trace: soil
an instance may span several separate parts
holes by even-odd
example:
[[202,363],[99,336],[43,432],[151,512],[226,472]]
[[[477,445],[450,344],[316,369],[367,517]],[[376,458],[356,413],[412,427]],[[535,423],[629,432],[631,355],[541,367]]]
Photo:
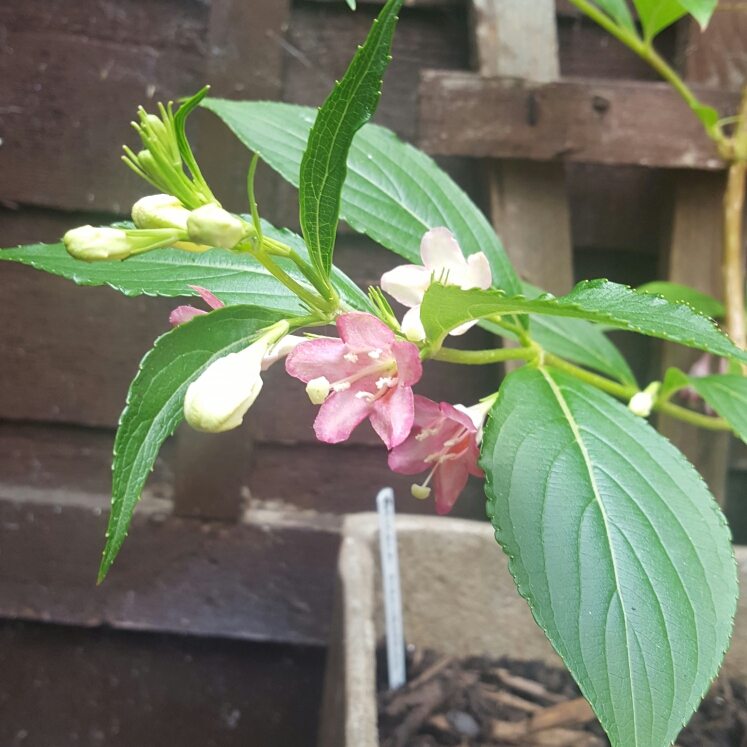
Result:
[[[381,747],[596,747],[609,747],[609,741],[569,673],[563,669],[549,667],[542,662],[472,657],[461,659],[411,647],[407,651],[407,685],[396,691],[387,691],[385,651],[380,650],[377,657],[379,731]],[[675,747],[747,747],[747,689],[742,683],[718,678],[688,725],[680,734]]]

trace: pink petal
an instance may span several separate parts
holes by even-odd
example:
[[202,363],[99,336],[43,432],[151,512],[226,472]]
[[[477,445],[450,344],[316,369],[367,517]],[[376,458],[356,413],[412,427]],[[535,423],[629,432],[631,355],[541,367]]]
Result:
[[225,307],[225,304],[216,297],[216,296],[206,289],[199,286],[189,285],[189,287],[198,292],[205,303],[213,310]]
[[391,346],[392,354],[397,364],[399,382],[400,386],[409,387],[418,382],[422,376],[423,370],[419,350],[415,344],[408,342],[394,342]]
[[444,515],[450,512],[468,482],[468,470],[464,460],[460,459],[442,463],[436,470],[433,480],[433,487],[435,495],[435,505],[438,514]]
[[466,280],[469,284],[462,289],[477,288],[485,290],[489,289],[492,284],[492,275],[489,263],[486,256],[482,251],[469,256],[467,259],[468,268]]
[[381,437],[388,449],[392,449],[405,441],[412,430],[414,418],[414,406],[412,390],[408,387],[398,386],[375,402],[370,417],[371,423],[377,434]]
[[463,411],[457,409],[449,403],[443,402],[440,405],[440,409],[444,416],[464,427],[468,429],[470,433],[474,433],[478,430],[471,417]]
[[359,381],[350,390],[332,394],[322,405],[314,423],[314,431],[319,440],[326,443],[339,443],[347,440],[357,426],[371,414],[372,406],[363,399],[358,398],[354,395],[361,390]]
[[319,338],[304,342],[296,346],[286,359],[286,370],[292,376],[306,383],[321,376],[325,376],[329,381],[337,381],[350,375],[356,370],[356,366],[343,358],[345,351],[345,345],[341,340],[330,338]]
[[441,417],[442,412],[439,404],[421,395],[414,395],[414,425],[423,428],[431,427],[434,422]]
[[175,327],[190,321],[196,316],[208,314],[208,312],[196,308],[190,305],[185,305],[176,308],[171,313],[169,317],[169,322]]
[[469,449],[465,458],[465,463],[470,474],[481,479],[485,477],[485,473],[479,466],[478,462],[480,455],[480,450],[475,438],[471,438]]
[[401,265],[381,276],[381,288],[403,305],[410,307],[421,305],[425,291],[431,283],[431,272],[424,267],[415,265]]
[[344,342],[353,348],[376,347],[384,348],[395,341],[395,336],[391,329],[373,315],[361,312],[352,312],[338,317],[337,324],[340,336]]
[[452,233],[444,227],[440,227],[428,231],[422,239],[420,252],[423,263],[430,272],[435,273],[435,280],[438,281],[441,270],[444,269],[464,273],[467,263],[460,247]]

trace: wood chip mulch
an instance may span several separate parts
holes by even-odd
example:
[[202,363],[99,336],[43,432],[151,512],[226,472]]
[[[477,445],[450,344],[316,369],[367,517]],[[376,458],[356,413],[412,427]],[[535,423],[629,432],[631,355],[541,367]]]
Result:
[[[386,691],[386,656],[381,650],[378,657],[378,698],[380,744],[386,747],[610,747],[606,735],[568,672],[536,661],[496,660],[476,657],[463,659],[410,648],[407,661],[408,683],[397,691]],[[678,739],[676,747],[747,747],[747,688],[739,682],[719,679]]]

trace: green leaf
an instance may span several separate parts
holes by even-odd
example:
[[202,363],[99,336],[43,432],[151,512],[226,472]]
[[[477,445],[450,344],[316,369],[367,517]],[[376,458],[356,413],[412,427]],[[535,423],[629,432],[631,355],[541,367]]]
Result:
[[714,411],[724,419],[746,444],[747,442],[747,378],[741,375],[729,374],[700,377],[691,377],[676,369],[668,369],[662,389],[666,392],[661,396],[667,396],[687,386],[691,386]]
[[625,0],[594,0],[595,3],[603,10],[620,26],[632,32],[637,34],[635,23]]
[[672,24],[688,12],[678,0],[634,0],[644,31],[644,38],[648,40],[652,39],[660,32]]
[[669,747],[715,677],[729,643],[738,590],[730,533],[724,518],[697,472],[663,436],[601,391],[560,372],[524,367],[507,377],[485,431],[481,462],[487,476],[488,511],[521,595],[527,599],[536,620],[566,664],[609,735],[613,747]]
[[[530,331],[532,339],[548,352],[580,365],[602,373],[626,385],[637,386],[636,378],[620,352],[606,336],[600,326],[580,319],[541,316],[531,315]],[[497,335],[518,339],[505,329],[491,322],[483,321],[480,325]]]
[[[577,319],[532,315],[530,325],[532,339],[548,352],[585,367],[601,372],[626,385],[638,386],[635,377],[624,358],[614,344],[604,334],[604,326]],[[495,323],[483,320],[481,326],[496,335],[518,340],[517,336]],[[523,281],[521,285],[525,298],[532,300],[544,295],[544,291]]]
[[658,295],[673,303],[683,303],[692,307],[696,312],[712,318],[722,318],[725,314],[724,305],[711,296],[700,292],[689,286],[665,281],[654,281],[638,287],[636,292]]
[[546,297],[529,301],[522,297],[507,298],[501,291],[463,290],[455,286],[445,286],[433,283],[426,292],[421,310],[421,318],[429,341],[436,346],[440,345],[448,332],[465,323],[501,314],[539,314],[583,319],[679,343],[724,357],[733,358],[747,363],[747,353],[736,347],[708,318],[698,314],[687,305],[670,303],[661,297],[638,293],[625,286],[603,280],[581,281],[569,295],[560,298]]
[[107,542],[99,574],[99,582],[105,577],[125,539],[135,507],[162,444],[174,431],[183,418],[183,405],[186,389],[214,360],[247,347],[258,331],[293,314],[247,306],[234,306],[217,310],[205,316],[200,316],[160,337],[141,363],[139,372],[130,388],[125,409],[121,416],[114,447],[112,499],[112,507],[107,534]]
[[[348,176],[343,189],[340,216],[354,229],[414,263],[420,263],[420,243],[427,230],[443,226],[453,232],[466,256],[483,250],[490,263],[494,286],[513,296],[521,292],[518,278],[490,223],[467,195],[425,154],[399,140],[390,130],[370,124],[363,127],[353,141],[348,160]],[[300,166],[305,144],[316,115],[314,109],[276,102],[239,102],[207,98],[202,104],[219,116],[248,148],[260,154],[261,158],[293,185],[298,187]]]
[[719,112],[714,108],[710,106],[699,104],[691,106],[696,115],[705,127],[710,130],[716,126],[720,119]]
[[680,0],[682,5],[696,20],[703,30],[707,27],[714,12],[717,6],[718,0]]
[[[18,262],[70,279],[80,285],[96,286],[107,285],[127,296],[145,295],[175,297],[197,295],[190,285],[205,287],[226,304],[247,304],[287,310],[304,311],[297,297],[274,278],[252,256],[214,249],[202,254],[194,254],[175,249],[159,250],[118,262],[87,263],[72,258],[61,243],[53,245],[38,244],[0,251],[0,259]],[[356,310],[372,312],[372,308],[366,294],[341,271],[335,269],[332,277],[333,283],[343,301]],[[263,221],[263,233],[290,246],[307,260],[308,256],[303,240],[291,231],[277,229]],[[307,286],[306,281],[291,261],[280,259],[277,263],[296,280]]]
[[307,146],[301,162],[299,197],[301,227],[313,262],[319,272],[328,277],[331,271],[343,187],[346,179],[348,154],[355,134],[372,118],[380,99],[384,73],[388,67],[393,36],[403,0],[388,0],[372,27],[365,43],[358,50],[342,80],[338,82],[320,110],[309,134]]

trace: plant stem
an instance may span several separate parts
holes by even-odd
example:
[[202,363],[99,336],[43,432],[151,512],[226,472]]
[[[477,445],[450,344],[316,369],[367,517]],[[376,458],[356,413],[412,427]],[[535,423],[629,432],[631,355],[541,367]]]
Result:
[[[740,348],[747,348],[747,334],[745,328],[744,299],[744,275],[742,263],[743,213],[745,198],[745,179],[747,175],[747,161],[741,159],[735,161],[729,166],[726,191],[724,198],[724,228],[722,266],[727,331],[733,342]],[[740,140],[747,138],[747,87],[745,87],[739,110],[738,121],[734,135],[734,142],[738,144]]]
[[441,348],[431,357],[436,360],[465,365],[482,365],[513,360],[530,360],[536,358],[539,354],[537,347],[525,347],[523,348],[501,348],[489,350],[470,351],[447,348]]
[[623,385],[601,376],[592,373],[574,365],[552,354],[545,352],[542,358],[544,364],[558,369],[573,376],[622,400],[629,400],[639,391],[637,387]]
[[662,413],[680,420],[705,429],[717,431],[733,431],[731,427],[726,421],[719,417],[713,417],[704,415],[673,404],[670,402],[665,402],[660,404],[655,405],[654,409]]
[[[545,364],[561,370],[614,396],[624,401],[629,401],[639,390],[635,387],[622,385],[584,370],[551,354],[545,353],[544,358]],[[660,402],[654,405],[655,410],[674,418],[706,429],[718,431],[733,431],[726,421],[721,418],[708,416],[698,413],[668,402]]]

